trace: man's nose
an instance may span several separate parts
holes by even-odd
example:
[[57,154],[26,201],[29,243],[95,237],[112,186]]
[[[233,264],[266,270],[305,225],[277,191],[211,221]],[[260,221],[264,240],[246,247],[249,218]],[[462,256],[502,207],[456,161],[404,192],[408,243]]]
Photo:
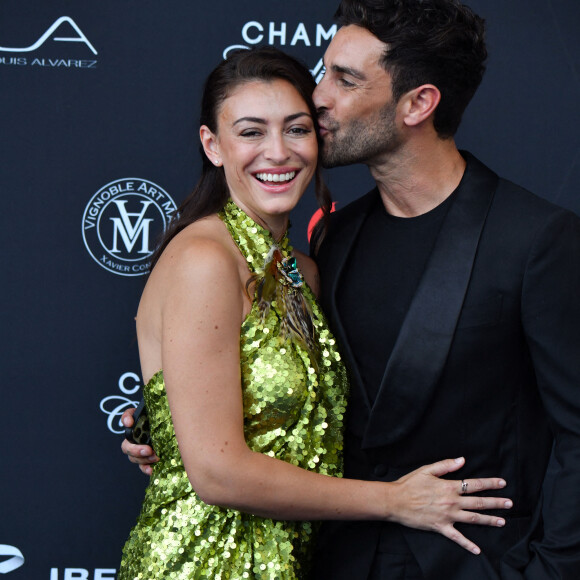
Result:
[[327,87],[327,82],[325,79],[324,75],[314,90],[313,95],[313,99],[315,106],[317,110],[328,108],[329,98]]

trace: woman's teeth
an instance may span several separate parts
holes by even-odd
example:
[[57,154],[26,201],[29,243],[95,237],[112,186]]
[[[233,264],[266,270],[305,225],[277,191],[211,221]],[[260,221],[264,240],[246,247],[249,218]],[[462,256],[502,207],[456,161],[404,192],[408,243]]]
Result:
[[284,182],[292,180],[295,176],[296,172],[294,171],[286,173],[279,174],[265,173],[258,173],[254,176],[259,180],[265,182]]

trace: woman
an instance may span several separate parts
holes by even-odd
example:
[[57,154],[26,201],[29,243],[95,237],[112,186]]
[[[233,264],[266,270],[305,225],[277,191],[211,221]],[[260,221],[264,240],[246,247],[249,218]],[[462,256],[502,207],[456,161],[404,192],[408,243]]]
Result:
[[[124,549],[119,578],[299,578],[306,575],[314,527],[308,520],[337,519],[383,519],[443,532],[468,549],[477,548],[452,528],[453,521],[470,522],[473,514],[463,509],[505,508],[505,499],[462,497],[460,483],[437,478],[462,466],[462,460],[442,462],[423,468],[391,484],[341,479],[342,421],[347,391],[346,375],[333,339],[312,294],[316,289],[316,267],[308,257],[292,251],[287,238],[288,217],[313,176],[317,175],[317,195],[325,214],[331,202],[317,174],[318,147],[314,106],[310,98],[315,85],[309,72],[293,59],[275,49],[235,52],[208,77],[203,96],[200,134],[203,150],[203,174],[193,194],[185,201],[153,260],[153,268],[139,305],[137,325],[142,372],[147,382],[144,393],[150,419],[153,444],[161,460],[154,468],[141,513]],[[493,479],[478,481],[479,489],[497,489],[506,483]],[[503,525],[502,518],[478,515],[478,524]]]

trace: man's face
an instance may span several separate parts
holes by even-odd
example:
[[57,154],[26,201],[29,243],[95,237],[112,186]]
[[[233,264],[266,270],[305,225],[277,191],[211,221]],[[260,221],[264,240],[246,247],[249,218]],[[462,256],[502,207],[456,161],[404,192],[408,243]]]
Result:
[[379,156],[390,153],[399,146],[400,136],[396,123],[397,104],[393,102],[390,76],[379,63],[386,45],[365,29],[352,24],[340,29],[331,42],[325,54],[326,73],[314,92],[313,98],[319,112],[319,121],[324,145],[321,152],[322,162],[326,168],[357,163],[373,163]]

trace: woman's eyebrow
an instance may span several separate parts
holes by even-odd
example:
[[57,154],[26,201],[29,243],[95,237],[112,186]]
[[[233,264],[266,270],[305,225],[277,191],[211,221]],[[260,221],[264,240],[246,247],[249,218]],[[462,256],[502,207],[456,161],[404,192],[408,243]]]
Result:
[[[233,124],[234,125],[244,121],[256,123],[261,124],[267,124],[267,120],[263,119],[263,118],[247,116],[248,117],[243,117],[236,120]],[[299,112],[294,114],[289,115],[284,118],[284,122],[292,121],[303,116],[307,116],[307,117],[311,118],[310,114],[306,112]]]

